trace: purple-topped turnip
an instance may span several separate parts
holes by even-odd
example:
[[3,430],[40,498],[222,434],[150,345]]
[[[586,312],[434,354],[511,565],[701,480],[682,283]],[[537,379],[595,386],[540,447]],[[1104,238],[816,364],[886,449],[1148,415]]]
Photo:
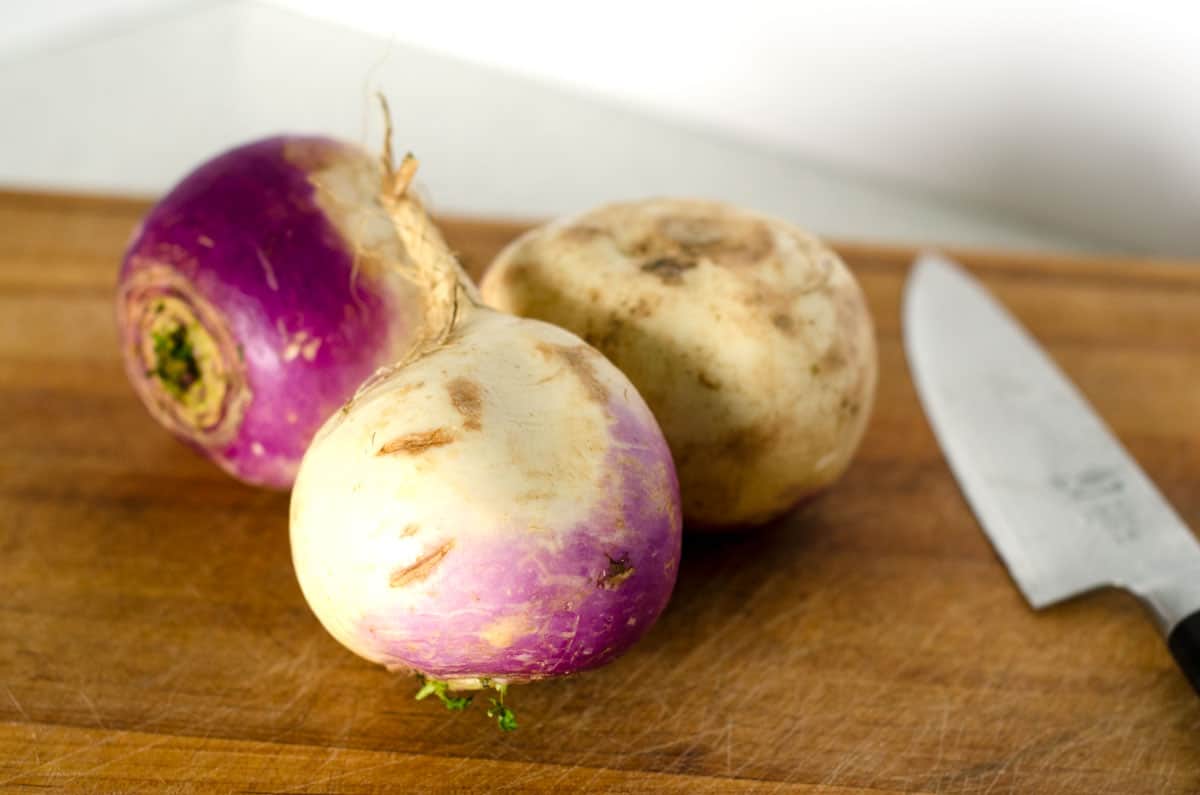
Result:
[[495,312],[485,307],[408,186],[416,162],[406,158],[385,201],[405,247],[405,263],[432,297],[421,342],[409,358],[379,372],[318,432],[300,467],[290,506],[293,560],[304,595],[323,625],[349,649],[392,670],[415,670],[425,681],[419,696],[436,694],[452,708],[466,705],[447,691],[495,687],[502,695],[491,711],[503,729],[515,726],[501,699],[507,685],[566,675],[604,664],[628,649],[655,622],[673,590],[680,550],[681,518],[677,480],[668,447],[653,415],[628,379],[592,347],[562,328]]
[[283,489],[290,486],[301,458],[315,430],[376,368],[405,354],[421,324],[422,300],[416,288],[390,265],[399,255],[399,241],[377,198],[383,174],[377,160],[356,147],[319,137],[274,137],[238,147],[203,164],[184,179],[150,211],[128,247],[118,285],[117,312],[128,378],[155,419],[243,482]]

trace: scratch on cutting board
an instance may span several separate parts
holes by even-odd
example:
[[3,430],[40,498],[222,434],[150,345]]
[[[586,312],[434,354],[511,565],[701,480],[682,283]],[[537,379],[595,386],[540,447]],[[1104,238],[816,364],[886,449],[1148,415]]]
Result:
[[85,690],[81,687],[78,691],[78,695],[82,701],[86,704],[92,714],[97,726],[102,729],[108,728],[96,707],[95,703],[87,694]]
[[[886,751],[886,744],[878,740],[879,734],[886,728],[880,725],[872,725],[860,743],[851,751],[842,755],[838,761],[821,782],[825,786],[834,786],[844,773],[860,770],[864,765],[871,766],[871,760],[876,751],[881,749]],[[880,682],[877,687],[860,689],[854,702],[855,706],[886,699],[891,686],[889,682]]]
[[[570,764],[566,765],[556,766],[559,774],[552,779],[546,775],[544,766],[530,767],[527,774],[531,783],[541,779],[545,790],[553,792],[562,788],[563,783],[571,774],[584,769],[589,769],[577,764]],[[580,789],[587,789],[581,785]],[[593,778],[597,775],[593,772]],[[519,791],[519,787],[513,787]]]
[[8,685],[3,684],[4,690],[13,704],[26,722],[32,723],[31,719]]
[[[339,758],[343,750],[342,748],[335,746],[325,748],[325,757],[317,764],[312,768],[312,772],[316,774],[328,767]],[[299,786],[293,789],[306,789],[312,786],[318,782],[320,778],[312,780],[310,783]],[[283,756],[283,749],[281,748],[276,756]],[[363,771],[355,769],[356,774]]]
[[725,743],[726,758],[725,771],[727,775],[731,773],[732,769],[732,763],[733,735],[734,723],[731,717],[726,719]]
[[283,792],[296,792],[313,788],[319,785],[324,788],[333,782],[345,779],[352,776],[361,776],[365,774],[412,763],[411,758],[406,755],[397,759],[387,760],[374,765],[354,768],[341,773],[315,778],[305,783],[283,790]]
[[[80,779],[119,762],[125,761],[137,755],[167,743],[174,739],[167,735],[145,744],[136,746],[127,752],[115,756],[89,768],[72,774]],[[120,736],[126,736],[127,732],[121,732]]]
[[5,779],[0,779],[0,786],[9,784],[51,766],[94,749],[110,744],[128,733],[124,731],[120,731],[102,738],[92,743],[88,743],[72,750],[39,763],[32,769],[20,772]]
[[951,785],[962,787],[973,781],[977,783],[976,791],[983,795],[990,795],[1009,773],[1018,770],[1023,763],[1041,758],[1044,765],[1049,763],[1078,737],[1079,732],[1050,728],[1025,741],[999,759],[985,762],[927,780],[922,783],[924,787]]
[[[559,782],[576,767],[570,767],[553,782],[544,781],[545,777],[541,765],[531,765],[509,779],[505,788],[519,792],[525,791],[537,785],[539,790],[553,792],[560,788],[555,785]],[[579,789],[584,790],[582,784]]]
[[[767,752],[785,744],[805,726],[806,722],[802,716],[809,714],[810,710],[806,709],[810,702],[819,702],[825,691],[824,685],[819,684],[807,692],[798,704],[788,706],[787,712],[790,716],[787,727],[783,735],[773,742],[769,749],[759,742],[751,744],[749,753],[741,755],[740,762],[733,772],[734,777],[739,777],[746,770],[759,763]],[[770,685],[770,680],[758,679],[749,691],[734,692],[733,697],[738,701],[754,703],[760,696],[761,691]],[[792,669],[794,661],[806,651],[799,647],[789,647],[787,663],[783,666],[786,671]]]

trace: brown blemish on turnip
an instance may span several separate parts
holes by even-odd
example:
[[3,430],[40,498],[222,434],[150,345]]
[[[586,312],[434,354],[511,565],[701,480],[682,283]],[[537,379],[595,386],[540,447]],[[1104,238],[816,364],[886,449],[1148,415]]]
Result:
[[708,259],[721,266],[742,267],[753,265],[766,258],[774,249],[774,241],[769,227],[761,221],[726,212],[713,211],[689,216],[668,216],[659,222],[658,232],[687,254]]
[[452,549],[455,541],[449,540],[434,550],[421,557],[413,564],[393,570],[389,578],[389,585],[393,588],[403,587],[426,579],[431,575],[438,565]]
[[648,297],[644,296],[640,296],[634,305],[629,311],[630,315],[635,318],[642,319],[650,318],[662,299],[658,296],[654,297],[659,299],[652,304]]
[[535,268],[527,263],[516,263],[508,267],[504,272],[503,277],[506,282],[515,285],[519,285],[523,283],[528,283]]
[[830,373],[843,368],[847,365],[848,361],[840,342],[834,341],[829,346],[818,361],[815,366],[822,372]]
[[784,428],[770,427],[755,427],[743,429],[736,429],[718,441],[718,446],[722,454],[732,460],[738,460],[751,461],[758,457],[765,450],[771,446]]
[[665,256],[650,261],[640,266],[640,271],[657,276],[665,285],[679,285],[683,283],[683,273],[696,267],[696,262]]
[[458,377],[448,383],[447,388],[453,406],[464,419],[464,428],[477,431],[481,429],[482,401],[482,389],[477,382],[463,377]]
[[403,528],[399,535],[400,538],[412,537],[420,530],[420,526],[415,523],[410,523]]
[[783,333],[790,336],[795,332],[795,323],[793,319],[790,315],[780,312],[778,312],[772,315],[771,320],[772,324]]
[[597,349],[612,353],[617,347],[618,341],[624,334],[625,322],[620,315],[612,315],[608,320],[608,327],[601,334],[593,334],[589,332],[585,339]]
[[614,590],[635,573],[635,569],[624,556],[617,558],[606,555],[608,559],[608,564],[596,582],[598,587],[608,590]]
[[[737,428],[714,438],[696,441],[681,447],[675,454],[677,467],[684,477],[706,472],[707,462],[717,460],[727,463],[726,471],[753,470],[765,454],[783,438],[791,426],[787,421],[781,419],[768,425]],[[696,515],[706,515],[709,507],[716,509],[736,502],[741,487],[736,478],[704,477],[702,487],[695,487],[684,495],[686,511]]]
[[608,389],[597,376],[591,358],[602,355],[595,350],[586,345],[567,346],[555,345],[539,341],[536,347],[539,352],[548,359],[558,358],[571,370],[581,383],[590,399],[601,404],[607,404],[609,399]]
[[[756,218],[733,212],[719,205],[701,205],[686,208],[660,216],[653,225],[620,244],[622,255],[633,261],[643,261],[642,269],[647,270],[648,265],[662,261],[686,263],[685,269],[695,266],[699,260],[706,260],[723,267],[746,268],[767,260],[776,250],[775,240],[768,224]],[[678,284],[678,274],[665,270],[670,284]]]
[[835,322],[836,332],[831,343],[817,363],[823,372],[831,372],[846,367],[860,358],[858,340],[862,316],[865,311],[863,304],[852,296],[843,294],[836,297],[834,301]]
[[420,454],[432,448],[447,445],[455,441],[455,436],[448,429],[440,427],[432,430],[411,433],[396,438],[384,444],[377,452],[377,456],[389,455],[401,453],[412,455]]
[[549,500],[555,496],[554,492],[547,490],[530,490],[514,496],[514,501],[519,504]]
[[721,388],[721,384],[715,379],[703,370],[699,370],[696,375],[698,382],[704,387],[711,390],[718,390]]
[[842,413],[850,415],[851,417],[856,416],[861,409],[859,402],[848,397],[845,397],[840,401],[839,408]]

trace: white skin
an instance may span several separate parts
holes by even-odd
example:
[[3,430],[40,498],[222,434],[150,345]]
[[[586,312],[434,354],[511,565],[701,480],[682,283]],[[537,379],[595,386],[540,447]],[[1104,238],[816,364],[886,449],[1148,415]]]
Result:
[[633,380],[661,423],[679,470],[685,519],[691,528],[741,526],[766,522],[830,485],[846,470],[864,432],[873,402],[877,375],[876,350],[870,314],[856,280],[837,255],[818,240],[785,222],[712,202],[658,199],[610,206],[530,232],[499,254],[481,283],[484,300],[498,309],[563,325],[597,347]]

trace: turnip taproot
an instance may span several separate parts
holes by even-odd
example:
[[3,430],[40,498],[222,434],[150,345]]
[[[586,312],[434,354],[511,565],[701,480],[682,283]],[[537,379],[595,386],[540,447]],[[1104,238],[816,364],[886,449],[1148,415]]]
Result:
[[253,484],[285,489],[291,485],[300,459],[315,430],[374,370],[407,352],[421,323],[422,302],[413,284],[383,264],[399,257],[399,242],[377,198],[382,173],[377,160],[358,148],[322,137],[274,137],[242,146],[208,161],[185,178],[150,211],[128,247],[118,285],[117,310],[127,375],[154,418],[234,476]]
[[831,484],[847,467],[867,425],[878,373],[871,318],[856,280],[835,253],[812,236],[783,221],[710,201],[658,199],[612,205],[531,231],[502,250],[484,277],[481,294],[495,308],[559,324],[596,346],[632,380],[655,413],[670,444],[679,473],[685,520],[696,529],[763,523]]
[[[681,517],[676,477],[669,450],[652,414],[627,378],[594,349],[569,332],[545,323],[497,313],[476,302],[476,292],[408,186],[416,162],[406,158],[387,194],[387,205],[404,244],[404,262],[430,296],[422,342],[410,357],[378,372],[318,432],[300,467],[291,503],[291,550],[300,585],[315,614],[337,640],[368,660],[425,676],[421,695],[437,694],[452,708],[466,703],[446,692],[538,680],[592,668],[614,659],[646,632],[664,608],[675,582],[680,546]],[[503,728],[511,715],[497,704],[494,713]]]

